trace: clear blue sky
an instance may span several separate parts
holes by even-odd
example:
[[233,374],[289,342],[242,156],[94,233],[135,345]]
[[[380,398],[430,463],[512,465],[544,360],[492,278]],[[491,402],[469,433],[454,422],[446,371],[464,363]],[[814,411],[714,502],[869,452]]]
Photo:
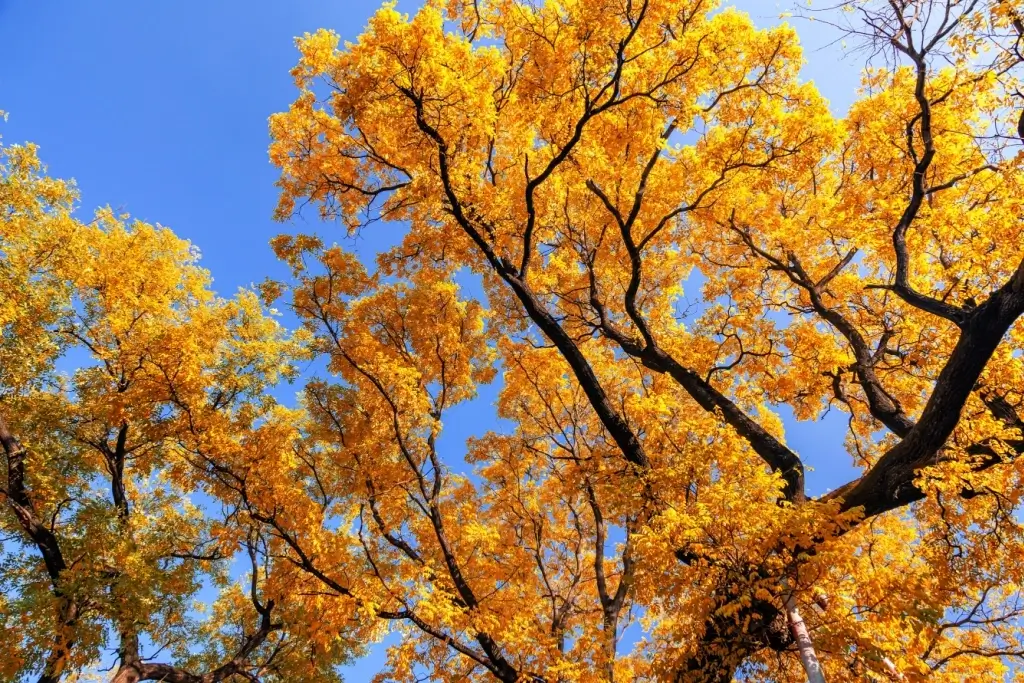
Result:
[[[204,265],[212,271],[218,291],[225,295],[265,277],[286,275],[268,247],[269,238],[283,231],[310,230],[345,243],[330,225],[302,224],[283,226],[272,221],[276,172],[267,161],[267,116],[288,106],[296,93],[288,72],[296,60],[293,37],[326,26],[347,39],[355,39],[380,0],[102,0],[0,0],[0,41],[5,53],[0,62],[0,107],[11,115],[0,131],[6,143],[32,141],[41,145],[41,154],[53,176],[77,179],[86,212],[106,203],[142,219],[168,226],[200,247]],[[787,419],[788,440],[817,471],[808,476],[811,489],[818,492],[846,481],[850,471],[842,446],[845,421],[835,413],[824,425],[797,425]],[[797,25],[808,49],[806,73],[832,101],[837,114],[843,112],[855,93],[859,63],[857,56],[839,62],[839,47],[821,49],[836,37],[817,25],[804,22]],[[491,387],[477,400],[446,420],[446,442],[455,448],[467,435],[484,432],[494,423],[492,406],[497,387]],[[773,23],[791,3],[771,0],[735,0],[762,25]],[[369,238],[350,244],[368,261],[376,249],[400,237],[400,226],[378,226]],[[381,666],[383,651],[377,647],[371,656],[346,670],[349,682],[368,680]],[[414,11],[419,0],[400,0],[399,10]]]

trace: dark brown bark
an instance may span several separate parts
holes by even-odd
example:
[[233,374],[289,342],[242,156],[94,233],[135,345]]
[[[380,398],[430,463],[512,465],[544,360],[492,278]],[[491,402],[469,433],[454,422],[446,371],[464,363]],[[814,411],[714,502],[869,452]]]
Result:
[[[927,51],[952,32],[958,20],[943,24],[926,46],[915,45],[903,16],[891,35],[883,37],[907,56],[916,72],[913,96],[921,112],[906,125],[907,152],[912,172],[907,203],[890,236],[895,256],[892,283],[874,286],[891,291],[910,305],[956,325],[960,336],[917,422],[913,421],[885,389],[875,369],[877,359],[860,330],[822,298],[822,290],[853,257],[852,250],[822,279],[813,281],[793,255],[773,256],[745,233],[746,245],[805,291],[814,312],[845,338],[856,360],[851,369],[866,395],[871,414],[901,439],[862,476],[826,498],[841,500],[844,511],[860,507],[867,518],[919,500],[924,495],[913,483],[920,469],[938,460],[988,362],[1008,330],[1024,312],[1024,261],[1007,283],[976,308],[956,305],[914,289],[907,235],[931,191],[926,183],[935,153],[929,96]],[[453,151],[425,112],[422,92],[396,85],[413,106],[416,126],[437,148],[437,166],[448,213],[474,243],[493,272],[508,286],[531,321],[561,353],[605,429],[626,460],[641,470],[651,466],[642,441],[611,400],[580,347],[529,282],[536,219],[533,195],[558,165],[567,160],[590,120],[629,97],[621,92],[621,76],[627,48],[643,18],[642,8],[619,44],[617,66],[594,97],[584,84],[584,110],[565,142],[536,176],[529,176],[524,201],[526,215],[521,255],[500,253],[492,236],[498,231],[459,194],[450,173]],[[634,239],[632,228],[642,205],[646,180],[659,157],[657,149],[650,157],[629,207],[621,210],[595,183],[587,184],[615,219],[632,268],[622,304],[638,336],[618,330],[607,317],[597,289],[592,261],[590,303],[599,320],[595,328],[651,371],[670,375],[705,411],[717,412],[785,482],[784,495],[790,502],[812,504],[805,495],[803,466],[799,456],[775,438],[709,381],[662,349],[648,327],[637,299],[641,285],[644,247],[654,233]],[[769,602],[749,607],[750,626],[744,630],[717,616],[710,619],[699,651],[678,668],[678,681],[727,681],[743,660],[762,647],[779,647],[787,640],[779,634],[780,607]],[[714,186],[709,187],[690,207],[679,207],[664,218],[655,232],[674,217],[698,204]],[[976,445],[971,452],[985,453],[986,445]],[[964,11],[971,12],[978,2],[969,2]],[[1019,131],[1024,137],[1024,116]]]
[[0,414],[0,439],[7,462],[7,486],[4,492],[9,507],[18,521],[24,533],[41,554],[57,604],[57,613],[53,626],[53,644],[39,679],[39,683],[58,683],[66,672],[66,663],[71,654],[75,644],[74,630],[81,616],[81,606],[65,592],[61,584],[67,566],[56,533],[40,519],[27,489],[25,468],[27,453],[9,427],[5,418]]
[[138,637],[133,627],[126,628],[121,635],[121,644],[119,653],[120,663],[112,678],[110,683],[133,683],[150,680],[164,681],[170,683],[218,683],[233,676],[238,676],[255,681],[259,678],[249,670],[254,667],[250,659],[254,652],[265,643],[271,633],[280,629],[283,625],[272,621],[273,601],[268,601],[266,605],[261,605],[253,593],[254,605],[260,615],[260,622],[256,631],[245,636],[243,643],[231,659],[214,669],[204,674],[196,674],[166,663],[152,663],[143,661],[140,656]]
[[706,624],[696,652],[686,658],[680,666],[676,667],[673,679],[676,683],[730,683],[741,665],[753,655],[767,648],[779,652],[785,652],[791,647],[793,640],[784,612],[774,604],[756,599],[751,606],[745,609],[737,616],[728,617],[712,616]]
[[862,507],[867,518],[921,499],[924,495],[913,483],[920,468],[937,462],[940,452],[959,421],[964,406],[987,363],[1009,329],[1024,312],[1024,260],[1017,270],[1007,283],[968,316],[962,326],[962,333],[939,377],[918,422],[906,437],[881,457],[865,475],[828,496],[828,500],[841,499],[844,510]]

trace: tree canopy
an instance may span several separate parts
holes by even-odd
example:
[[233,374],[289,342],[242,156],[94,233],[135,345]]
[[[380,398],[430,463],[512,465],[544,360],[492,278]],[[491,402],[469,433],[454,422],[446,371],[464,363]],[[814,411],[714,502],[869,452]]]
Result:
[[[868,59],[859,98],[842,118],[798,72],[804,58],[793,27],[757,28],[747,16],[710,0],[429,0],[410,17],[385,4],[354,43],[326,30],[298,39],[297,101],[270,120],[272,161],[280,168],[280,220],[311,206],[328,223],[320,235],[285,233],[271,244],[292,275],[226,299],[215,296],[191,246],[168,231],[101,210],[90,224],[73,217],[74,188],[44,175],[31,146],[6,148],[0,176],[0,433],[5,461],[0,620],[10,634],[0,679],[72,680],[114,643],[114,681],[335,681],[337,664],[389,632],[400,632],[379,680],[568,683],[591,681],[987,681],[1017,676],[1024,653],[1024,529],[1019,518],[1024,469],[1024,17],[1005,0],[847,0],[813,18],[839,25]],[[849,420],[844,446],[859,474],[832,492],[807,488],[804,454],[788,446],[782,416],[812,422],[831,410]],[[502,424],[454,453],[438,441],[450,412],[499,376]],[[386,220],[408,226],[401,244],[379,255],[373,271],[331,240],[377,228]],[[277,399],[288,380],[302,382],[297,403]],[[206,610],[193,605],[211,585],[219,596]],[[268,308],[287,309],[288,331]]]

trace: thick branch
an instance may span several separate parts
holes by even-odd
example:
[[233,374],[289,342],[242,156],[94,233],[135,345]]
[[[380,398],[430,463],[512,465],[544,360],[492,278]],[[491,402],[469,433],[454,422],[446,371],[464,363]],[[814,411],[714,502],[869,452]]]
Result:
[[918,422],[903,440],[885,453],[865,475],[829,495],[828,499],[841,498],[844,510],[862,507],[866,516],[875,515],[923,498],[923,493],[914,483],[918,470],[937,461],[940,451],[960,420],[961,412],[990,358],[1008,330],[1024,312],[1024,260],[1011,278],[987,300],[968,315],[962,327],[962,333],[939,377]]
[[401,89],[415,106],[417,125],[437,146],[440,177],[451,214],[457,223],[477,245],[492,268],[510,287],[523,306],[528,316],[555,345],[566,360],[583,389],[599,418],[628,461],[642,468],[649,467],[649,460],[637,436],[612,404],[587,359],[576,343],[540,301],[515,268],[506,259],[500,258],[474,224],[456,193],[450,173],[448,147],[441,135],[424,118],[422,98],[409,89]]
[[74,629],[80,616],[81,606],[63,591],[61,583],[67,565],[58,540],[52,529],[41,520],[29,495],[25,481],[25,462],[27,452],[10,430],[5,418],[0,414],[0,439],[7,461],[7,485],[5,493],[8,504],[23,531],[43,557],[44,564],[58,605],[57,615],[53,626],[54,642],[37,683],[57,683],[63,676],[67,660],[75,644]]
[[915,424],[905,413],[900,405],[884,388],[875,370],[878,357],[871,349],[857,327],[838,311],[826,304],[822,295],[824,288],[852,261],[857,249],[852,249],[819,281],[815,282],[805,270],[796,256],[791,253],[784,258],[771,253],[757,244],[749,230],[742,228],[731,218],[728,227],[736,234],[753,254],[767,262],[771,269],[783,272],[791,281],[805,292],[815,313],[826,321],[846,339],[854,356],[853,368],[859,383],[866,395],[871,414],[894,433],[901,437],[906,436]]

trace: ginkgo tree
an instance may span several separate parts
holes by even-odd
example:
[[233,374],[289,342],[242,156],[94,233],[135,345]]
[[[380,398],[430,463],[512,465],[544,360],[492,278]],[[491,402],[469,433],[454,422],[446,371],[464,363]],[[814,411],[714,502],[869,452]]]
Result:
[[[410,17],[385,4],[354,43],[326,30],[299,39],[298,100],[271,120],[271,159],[281,168],[279,219],[311,203],[350,234],[390,220],[409,224],[401,245],[380,255],[376,274],[312,235],[286,235],[274,243],[295,279],[264,286],[268,300],[286,296],[328,372],[307,386],[292,477],[245,495],[250,516],[269,526],[327,632],[355,618],[395,626],[404,636],[390,651],[385,680],[576,681],[607,680],[992,680],[1012,673],[1021,654],[1021,483],[1024,280],[1023,23],[1016,4],[994,0],[850,0],[815,18],[844,27],[871,56],[859,99],[841,119],[798,73],[803,59],[793,27],[756,28],[747,16],[707,0],[429,0]],[[845,446],[861,474],[828,494],[806,490],[804,456],[785,443],[782,408],[805,421],[835,409],[849,416]],[[445,415],[497,369],[505,378],[497,411],[516,426],[470,441],[465,454],[442,452],[438,439]],[[483,294],[455,288],[460,271],[478,275]],[[300,487],[313,490],[292,513]]]

